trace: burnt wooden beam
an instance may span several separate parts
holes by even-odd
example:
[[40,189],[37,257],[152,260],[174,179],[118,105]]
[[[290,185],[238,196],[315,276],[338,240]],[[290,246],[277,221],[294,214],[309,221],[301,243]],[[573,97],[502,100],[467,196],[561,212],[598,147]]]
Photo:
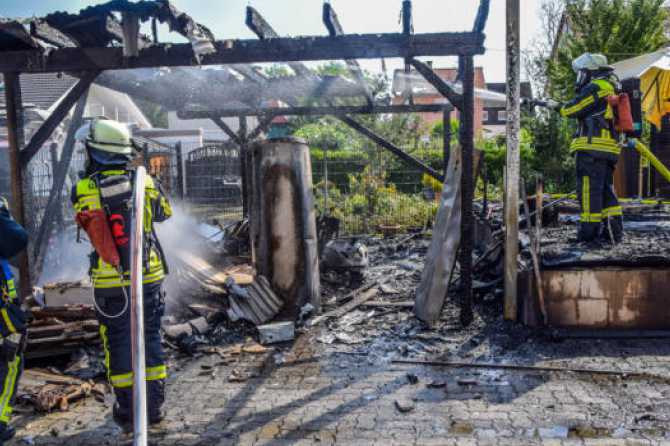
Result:
[[66,34],[51,26],[45,21],[41,19],[36,19],[31,21],[30,26],[30,31],[32,36],[43,41],[60,48],[67,47],[77,47],[78,43]]
[[220,116],[215,116],[209,115],[207,118],[211,119],[233,142],[239,146],[242,146],[243,142],[239,135],[232,130],[223,120]]
[[518,271],[519,207],[520,159],[520,142],[519,138],[520,126],[520,65],[521,61],[520,42],[520,0],[506,0],[506,49],[507,71],[506,75],[507,89],[506,157],[505,170],[505,177],[506,181],[504,198],[505,220],[505,264],[504,269],[505,281],[504,314],[505,319],[516,321],[518,313]]
[[94,71],[105,70],[143,68],[161,66],[169,67],[182,66],[332,60],[339,59],[369,59],[403,57],[472,55],[484,53],[484,35],[480,33],[453,33],[415,34],[408,36],[399,33],[350,35],[331,37],[318,36],[314,37],[276,38],[261,40],[231,40],[214,42],[216,51],[202,57],[199,63],[195,58],[191,44],[161,44],[142,49],[137,58],[123,58],[123,49],[118,47],[76,48],[62,48],[47,52],[33,50],[4,52],[0,64],[0,72],[26,72]]
[[461,179],[462,209],[460,255],[460,278],[462,291],[460,320],[465,327],[473,321],[472,300],[472,256],[474,244],[474,222],[473,209],[474,187],[473,163],[474,141],[474,62],[472,57],[464,57],[461,62],[463,75],[462,80],[463,87],[462,104],[460,111],[460,120],[459,137],[462,154],[462,175]]
[[254,130],[251,131],[247,136],[247,141],[252,141],[258,137],[262,133],[266,132],[269,127],[276,116],[264,116],[259,119],[259,123]]
[[[323,3],[323,21],[331,37],[344,35],[344,30],[334,9],[330,3]],[[368,85],[364,77],[361,67],[357,60],[353,59],[344,59],[347,65],[351,74],[361,87],[362,92],[365,96],[369,106],[374,106],[374,99],[371,93]]]
[[451,140],[452,136],[451,129],[451,115],[452,111],[445,109],[443,112],[443,159],[445,176],[447,175],[447,171],[451,152]]
[[490,8],[490,0],[480,0],[480,3],[474,23],[473,28],[473,32],[479,33],[483,32],[486,25],[489,14]]
[[[12,201],[12,208],[14,217],[19,224],[26,227],[25,201],[23,183],[23,169],[20,162],[20,149],[24,142],[24,120],[20,81],[18,73],[4,73],[5,101],[8,137],[8,148]],[[24,250],[18,257],[18,262],[20,273],[20,285],[19,296],[24,297],[30,294],[31,289],[29,263],[27,254]]]
[[239,116],[239,122],[238,137],[241,142],[239,143],[240,153],[241,171],[242,193],[242,199],[243,217],[246,218],[249,214],[249,190],[250,192],[249,184],[250,180],[249,176],[248,163],[249,162],[247,154],[249,151],[248,126],[247,117]]
[[62,191],[68,172],[76,144],[75,137],[77,130],[82,126],[84,113],[88,96],[88,91],[86,89],[79,99],[76,105],[66,136],[60,158],[52,175],[52,186],[40,226],[37,232],[35,239],[33,251],[33,258],[38,270],[41,270],[44,252],[49,240],[49,234],[53,227],[54,220],[61,206]]
[[[250,6],[248,6],[246,16],[246,24],[261,40],[270,39],[276,39],[280,37],[274,29],[263,17],[257,10]],[[314,74],[304,65],[300,63],[288,63],[289,67],[294,71],[296,75],[303,76],[314,76]]]
[[187,120],[194,119],[211,119],[212,116],[221,117],[250,116],[269,116],[273,117],[282,116],[315,116],[334,115],[338,116],[352,114],[394,114],[417,113],[437,113],[454,110],[449,104],[416,104],[412,105],[377,105],[372,107],[366,106],[308,106],[286,107],[249,108],[235,109],[203,110],[179,110],[176,115],[181,119]]
[[449,100],[450,103],[460,110],[463,105],[463,95],[457,93],[441,78],[433,71],[433,69],[426,64],[418,60],[411,58],[409,62],[430,84],[434,86],[439,93]]
[[90,86],[100,72],[92,71],[84,74],[80,79],[61,101],[51,114],[44,122],[32,137],[30,141],[20,153],[21,166],[26,166],[37,152],[38,152],[73,106]]
[[388,150],[407,164],[412,166],[427,174],[441,182],[444,182],[444,176],[414,157],[404,151],[385,139],[364,126],[352,118],[347,116],[337,116],[337,118],[350,127],[368,138],[380,146]]

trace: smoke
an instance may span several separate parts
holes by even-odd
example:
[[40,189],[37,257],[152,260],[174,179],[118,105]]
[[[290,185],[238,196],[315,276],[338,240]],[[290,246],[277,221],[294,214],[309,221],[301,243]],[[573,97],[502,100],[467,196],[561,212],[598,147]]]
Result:
[[[185,277],[182,273],[184,265],[181,259],[183,251],[210,261],[217,253],[214,248],[222,238],[221,230],[215,226],[200,223],[191,215],[187,206],[180,203],[173,203],[173,216],[165,222],[155,224],[157,234],[165,255],[170,273],[165,280],[166,302],[168,312],[173,312],[193,302],[201,292],[197,283],[190,277]],[[89,254],[93,251],[85,233],[81,232],[81,243],[76,243],[76,230],[71,227],[51,239],[47,248],[43,269],[37,284],[41,286],[50,283],[73,282],[87,279],[90,265]]]
[[66,230],[59,232],[57,236],[51,238],[49,245],[46,249],[44,262],[41,274],[37,282],[38,286],[44,286],[45,284],[59,282],[73,282],[88,279],[89,261],[89,255],[91,251],[91,246],[87,239],[85,234],[82,233],[82,240],[78,244],[76,240],[76,231],[72,226]]
[[186,252],[196,257],[200,257],[207,260],[216,255],[215,244],[223,238],[219,228],[199,222],[190,212],[188,206],[182,203],[172,203],[173,213],[172,217],[164,222],[156,224],[156,232],[165,254],[170,272],[164,283],[164,289],[166,293],[166,309],[169,314],[195,301],[196,297],[202,293],[198,284],[192,277],[188,277],[183,274],[185,266],[182,257],[182,253]]

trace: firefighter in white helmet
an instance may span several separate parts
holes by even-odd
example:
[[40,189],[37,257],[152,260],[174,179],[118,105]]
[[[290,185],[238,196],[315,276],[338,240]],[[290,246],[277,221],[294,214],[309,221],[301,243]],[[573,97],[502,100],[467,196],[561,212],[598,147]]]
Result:
[[[107,119],[95,119],[77,133],[86,146],[88,159],[85,175],[75,186],[72,193],[72,200],[79,224],[86,230],[95,249],[90,256],[90,271],[104,352],[108,379],[115,390],[116,402],[113,412],[114,420],[128,431],[132,424],[132,396],[133,374],[131,355],[131,343],[129,297],[130,257],[130,228],[132,193],[135,179],[134,170],[129,164],[134,154],[134,145],[126,125]],[[143,269],[147,391],[149,424],[161,422],[165,391],[164,384],[167,374],[160,334],[161,320],[164,310],[163,280],[167,272],[165,258],[154,230],[154,223],[164,221],[171,216],[172,210],[157,181],[148,177],[145,190],[144,254],[145,264]],[[95,240],[100,240],[100,226],[114,240],[105,246],[96,245]],[[116,254],[118,265],[108,264],[105,250],[110,247]]]
[[622,208],[619,204],[613,184],[614,171],[621,150],[617,143],[618,139],[614,124],[614,113],[606,98],[617,93],[621,88],[605,56],[601,54],[585,53],[572,61],[572,67],[577,76],[575,88],[577,97],[565,104],[549,101],[548,106],[560,111],[562,116],[577,119],[578,128],[570,146],[571,153],[576,155],[577,191],[581,208],[578,240],[584,242],[613,241],[620,242],[623,236]]

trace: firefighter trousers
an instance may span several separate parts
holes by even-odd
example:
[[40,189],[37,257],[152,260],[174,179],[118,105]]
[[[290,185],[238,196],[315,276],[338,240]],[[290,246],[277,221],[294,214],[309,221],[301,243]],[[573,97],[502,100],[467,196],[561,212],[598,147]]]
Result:
[[[108,289],[95,289],[96,302],[105,314],[97,310],[97,317],[100,324],[100,331],[104,352],[108,379],[114,390],[116,398],[115,414],[125,421],[132,421],[133,378],[130,304],[119,317],[114,317],[124,309],[125,297],[121,288],[112,288]],[[144,328],[148,415],[150,421],[159,418],[165,397],[165,380],[167,376],[164,353],[161,343],[161,321],[164,311],[164,296],[160,282],[144,285]],[[130,289],[125,288],[128,298],[130,298]]]
[[22,373],[24,364],[23,352],[25,348],[26,336],[25,332],[21,333],[14,333],[2,339],[2,344],[0,347],[0,383],[2,383],[2,392],[0,395],[0,433],[6,429],[12,412],[20,377]]
[[585,152],[578,152],[576,156],[577,192],[581,210],[578,234],[578,240],[584,242],[593,241],[601,237],[606,241],[621,241],[623,234],[623,224],[622,209],[618,201],[613,184],[613,178],[616,161],[591,155]]

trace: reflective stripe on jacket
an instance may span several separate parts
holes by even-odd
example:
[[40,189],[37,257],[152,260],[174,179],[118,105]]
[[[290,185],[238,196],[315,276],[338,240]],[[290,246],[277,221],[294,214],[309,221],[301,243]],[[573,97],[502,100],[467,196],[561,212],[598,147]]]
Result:
[[613,111],[606,98],[617,93],[615,87],[608,79],[595,79],[585,86],[573,100],[563,105],[560,110],[561,116],[578,119],[579,128],[570,146],[571,153],[579,151],[589,152],[595,155],[602,154],[609,156],[619,156],[621,149],[617,144],[616,135],[613,130]]
[[[144,240],[151,240],[154,222],[161,222],[166,220],[173,214],[170,204],[152,178],[147,176],[145,191],[144,224]],[[100,193],[93,175],[110,176],[128,173],[124,170],[109,170],[97,173],[81,180],[77,183],[73,191],[72,201],[76,212],[91,210],[102,209]],[[125,272],[122,277],[113,266],[105,262],[94,251],[90,273],[93,286],[98,289],[113,288],[130,285],[129,280],[130,276],[129,272]],[[143,283],[148,284],[158,282],[164,278],[166,269],[163,258],[155,247],[151,246],[148,257],[145,261]]]

